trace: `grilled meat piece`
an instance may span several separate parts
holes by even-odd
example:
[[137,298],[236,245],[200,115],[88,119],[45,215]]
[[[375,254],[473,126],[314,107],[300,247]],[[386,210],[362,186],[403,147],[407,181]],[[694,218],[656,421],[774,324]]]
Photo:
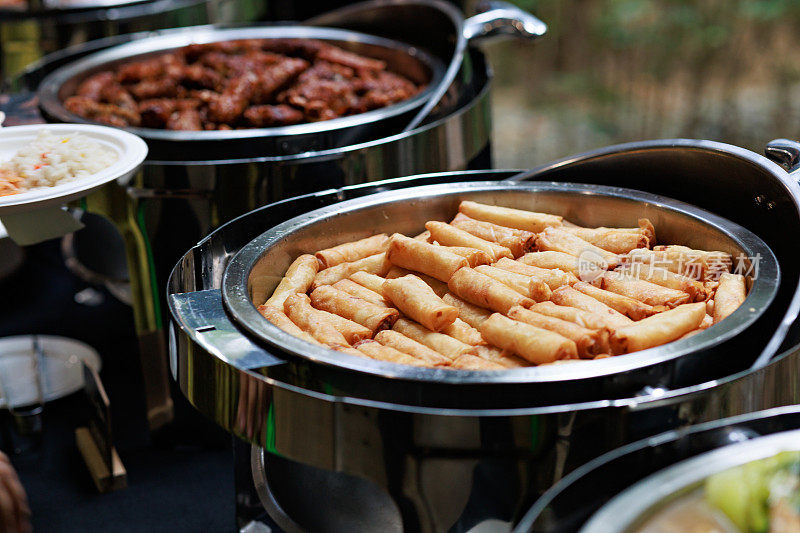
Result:
[[113,83],[115,83],[115,76],[113,72],[109,71],[103,71],[86,78],[78,87],[76,94],[79,96],[83,96],[97,100],[100,99],[101,92],[106,85]]
[[140,126],[140,116],[138,112],[134,110],[125,109],[115,105],[98,102],[90,98],[82,96],[74,96],[67,99],[64,104],[66,109],[75,114],[91,120],[118,127]]
[[299,110],[287,105],[256,105],[248,108],[244,113],[244,118],[251,127],[272,127],[296,124],[302,122],[304,118],[304,114]]

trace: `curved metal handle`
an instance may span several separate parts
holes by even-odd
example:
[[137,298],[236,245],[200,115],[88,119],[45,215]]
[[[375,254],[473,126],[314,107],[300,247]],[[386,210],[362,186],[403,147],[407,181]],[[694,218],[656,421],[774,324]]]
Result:
[[536,17],[512,4],[511,3],[495,0],[478,3],[477,9],[478,13],[464,21],[463,34],[466,39],[473,42],[477,41],[482,42],[511,37],[523,39],[534,39],[545,34],[547,30],[546,24]]
[[800,142],[787,139],[776,139],[767,144],[764,151],[768,158],[786,168],[788,172],[792,173],[800,168]]

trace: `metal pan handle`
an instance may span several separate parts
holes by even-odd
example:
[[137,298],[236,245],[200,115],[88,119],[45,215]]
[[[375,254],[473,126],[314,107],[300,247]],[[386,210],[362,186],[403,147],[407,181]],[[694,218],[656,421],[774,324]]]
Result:
[[[773,161],[784,167],[790,174],[795,174],[796,171],[800,170],[800,142],[781,138],[769,142],[766,146],[764,151],[766,156]],[[800,175],[793,176],[800,181]]]
[[547,30],[546,24],[536,17],[514,5],[507,2],[496,0],[489,0],[478,3],[477,14],[464,21],[463,34],[466,39],[472,43],[490,41],[509,37],[532,40],[545,34]]

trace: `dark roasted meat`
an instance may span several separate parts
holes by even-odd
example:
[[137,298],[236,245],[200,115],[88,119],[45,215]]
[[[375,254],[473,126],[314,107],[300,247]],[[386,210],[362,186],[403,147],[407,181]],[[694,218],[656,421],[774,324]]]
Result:
[[127,63],[92,75],[79,84],[76,94],[64,102],[68,110],[85,118],[120,127],[133,126],[190,131],[272,127],[336,118],[390,105],[413,96],[419,89],[412,81],[386,70],[385,61],[358,55],[322,41],[307,39],[248,39],[190,45],[175,51]]

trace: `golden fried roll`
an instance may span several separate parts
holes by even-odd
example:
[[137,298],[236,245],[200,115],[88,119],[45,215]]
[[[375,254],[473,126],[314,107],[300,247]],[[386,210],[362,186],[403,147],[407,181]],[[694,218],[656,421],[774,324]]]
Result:
[[480,329],[482,335],[493,345],[511,351],[529,362],[537,364],[549,363],[561,359],[578,358],[576,343],[557,333],[514,320],[495,312],[483,323]]
[[652,223],[647,219],[639,219],[639,228],[619,228],[599,227],[595,228],[573,227],[565,227],[564,229],[597,246],[616,254],[623,254],[637,248],[647,248],[655,243],[655,232]]
[[736,274],[723,273],[720,277],[714,300],[714,309],[713,320],[714,324],[718,323],[736,310],[744,301],[746,297],[746,288],[744,276]]
[[[589,329],[612,329],[616,326],[614,320],[607,320],[605,316],[578,308],[564,305],[558,305],[550,301],[537,303],[529,309],[535,312],[574,323],[582,327]],[[630,324],[629,320],[626,324]]]
[[608,268],[613,268],[619,264],[620,260],[619,256],[596,246],[562,228],[547,228],[546,230],[538,234],[536,238],[537,249],[541,251],[557,251],[569,254],[577,258],[600,259],[606,264]]
[[535,233],[528,231],[502,226],[488,222],[476,220],[467,216],[459,212],[450,224],[486,241],[494,242],[510,250],[515,258],[535,249]]
[[304,294],[294,294],[287,297],[284,303],[284,311],[291,321],[304,331],[309,334],[320,343],[329,346],[350,346],[345,338],[328,319],[319,313],[312,307],[308,296]]
[[365,272],[356,272],[349,277],[349,279],[374,292],[383,296],[383,283],[386,278]]
[[427,242],[430,242],[430,238],[431,236],[430,231],[426,230],[419,234],[413,237],[415,240],[419,240]]
[[715,300],[711,299],[707,301],[706,302],[706,312],[713,317],[714,309],[714,301]]
[[[349,294],[363,299],[382,307],[391,307],[391,302],[388,300],[381,294],[367,288],[351,279],[344,279],[332,284],[333,287]],[[359,274],[363,274],[367,276],[372,276],[372,274],[362,272]],[[377,277],[382,281],[383,281],[383,278]]]
[[426,346],[452,360],[461,355],[467,353],[473,354],[476,353],[476,348],[447,335],[440,333],[434,332],[421,325],[409,320],[401,318],[396,321],[392,329]]
[[463,267],[468,267],[467,259],[448,251],[445,247],[433,245],[428,243],[412,239],[399,234],[394,234],[391,239],[388,253],[388,257],[391,263],[400,267],[426,274],[442,282],[447,282],[455,271]]
[[384,233],[365,238],[360,240],[346,243],[316,252],[315,256],[318,260],[322,269],[330,268],[339,264],[356,261],[363,258],[381,253],[386,251],[388,247],[389,237]]
[[598,288],[588,283],[582,282],[578,282],[573,285],[573,288],[587,295],[592,297],[617,311],[634,320],[638,320],[650,316],[656,312],[653,307],[638,300],[609,291]]
[[363,271],[381,276],[385,274],[391,266],[387,258],[387,254],[384,252],[351,262],[343,263],[321,271],[317,274],[311,286],[312,290],[325,285],[331,285],[343,279],[349,278],[353,274],[359,271]]
[[304,254],[295,259],[289,267],[284,276],[270,297],[264,304],[265,305],[274,307],[281,310],[288,295],[299,293],[306,293],[317,275],[319,265],[315,257],[308,254]]
[[457,308],[459,312],[459,318],[474,328],[479,328],[480,324],[489,317],[493,312],[463,300],[448,292],[442,298],[444,302]]
[[710,315],[706,314],[704,318],[699,327],[699,329],[706,329],[714,324],[713,317]]
[[623,273],[658,285],[687,293],[693,301],[703,301],[707,299],[710,293],[706,288],[704,284],[694,279],[672,272],[667,269],[653,266],[649,263],[636,263],[624,265],[619,271]]
[[698,328],[705,316],[705,303],[693,303],[679,306],[675,308],[652,316],[627,326],[618,328],[611,334],[610,341],[612,352],[616,354],[633,352],[661,345],[677,339],[689,332]]
[[410,355],[434,366],[445,366],[450,364],[450,359],[422,344],[394,330],[384,330],[375,335],[375,340],[385,346],[390,347]]
[[573,307],[595,314],[603,318],[607,323],[613,327],[622,326],[632,323],[631,319],[592,297],[585,294],[569,286],[563,286],[552,292],[551,301],[557,305]]
[[416,276],[412,275],[407,275],[399,278],[386,280],[383,285],[383,292],[402,313],[418,322],[433,331],[440,331],[455,321],[458,316],[458,309],[443,302],[426,283]]
[[706,280],[716,278],[720,273],[729,271],[732,263],[731,256],[725,252],[696,250],[684,246],[674,245],[656,246],[651,250],[639,249],[631,251],[626,258],[627,263],[648,263],[653,266],[666,269],[672,272],[677,273],[696,280]]
[[382,344],[373,340],[365,340],[355,345],[355,348],[372,359],[414,366],[427,366],[425,361],[414,357],[408,354]]
[[425,274],[418,272],[414,272],[394,265],[389,271],[386,276],[387,279],[393,279],[411,274],[415,275],[421,279],[440,297],[441,297],[449,291],[447,284]]
[[564,285],[571,285],[579,280],[574,274],[557,269],[542,268],[525,264],[519,261],[506,258],[501,258],[500,260],[490,266],[520,274],[538,278],[544,282],[553,290]]
[[373,334],[383,329],[390,328],[394,322],[399,317],[399,313],[396,309],[382,307],[357,297],[352,296],[331,286],[326,286],[317,287],[311,294],[311,303],[317,308],[343,317],[369,328]]
[[455,359],[450,366],[449,368],[465,370],[479,370],[483,371],[490,370],[506,370],[507,367],[489,360],[472,355],[466,354]]
[[366,357],[366,354],[355,349],[349,346],[334,345],[328,347],[338,352],[346,353],[357,356],[362,357]]
[[317,309],[316,311],[336,328],[345,338],[350,345],[363,340],[373,338],[373,333],[370,329],[355,322],[347,319],[335,314],[322,310]]
[[459,212],[477,220],[489,222],[499,225],[536,233],[543,231],[547,227],[562,225],[562,217],[554,215],[491,205],[477,203],[470,201],[462,201],[459,206]]
[[542,251],[528,253],[516,260],[528,265],[546,269],[558,269],[572,274],[579,278],[580,274],[577,257],[563,252],[555,251]]
[[469,268],[462,268],[455,273],[448,282],[448,287],[453,294],[473,304],[503,313],[507,312],[512,307],[518,304],[528,308],[535,303],[533,299],[523,296],[518,292],[493,278]]
[[625,276],[617,272],[608,272],[601,278],[601,288],[625,296],[635,299],[652,306],[666,306],[672,308],[691,301],[689,294],[630,276]]
[[289,318],[283,311],[274,307],[261,304],[258,308],[259,313],[274,325],[287,333],[314,344],[320,344],[312,336],[301,329],[293,322]]
[[508,314],[509,318],[540,328],[555,332],[575,342],[578,351],[578,355],[582,358],[592,358],[596,355],[608,349],[607,339],[609,334],[606,329],[594,330],[584,328],[572,322],[545,315],[520,307],[513,307]]
[[531,363],[517,356],[512,354],[506,350],[501,349],[494,346],[483,345],[475,346],[476,350],[475,355],[482,358],[507,368],[519,368],[531,366]]
[[465,343],[474,346],[486,344],[479,331],[459,318],[457,318],[454,322],[441,330],[441,332]]
[[547,284],[538,278],[528,276],[489,266],[483,266],[475,267],[476,271],[486,275],[504,284],[518,292],[522,295],[529,297],[538,302],[548,300],[552,292]]
[[468,266],[473,268],[479,265],[484,265],[492,262],[492,258],[486,252],[474,248],[455,246],[443,246],[446,250],[461,256],[468,260]]
[[462,229],[442,222],[434,221],[428,221],[425,226],[430,231],[431,239],[437,241],[440,245],[472,248],[483,251],[492,259],[488,262],[493,262],[502,257],[514,258],[511,250],[494,242],[482,239]]

